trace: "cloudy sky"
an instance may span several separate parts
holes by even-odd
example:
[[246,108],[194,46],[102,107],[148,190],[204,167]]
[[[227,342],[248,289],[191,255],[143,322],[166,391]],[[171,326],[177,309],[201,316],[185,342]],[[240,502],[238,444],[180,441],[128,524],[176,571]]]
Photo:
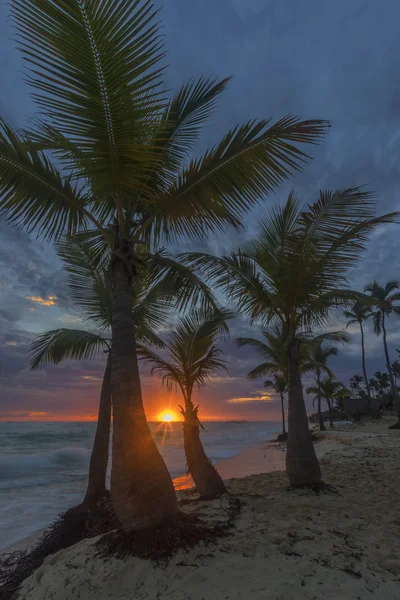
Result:
[[[314,201],[319,190],[366,184],[379,195],[379,211],[399,209],[400,155],[400,57],[398,35],[400,4],[395,0],[379,3],[374,0],[233,0],[167,0],[161,12],[168,49],[168,87],[173,90],[188,78],[206,73],[222,76],[233,75],[233,79],[199,145],[199,151],[216,142],[229,127],[254,117],[271,117],[274,121],[289,113],[305,118],[331,119],[333,127],[326,141],[312,151],[314,158],[301,175],[292,180],[247,217],[244,237],[252,238],[259,218],[271,203],[282,201],[293,186],[305,200]],[[65,277],[53,249],[0,222],[0,421],[25,418],[48,419],[90,418],[95,415],[105,358],[79,363],[72,362],[31,373],[28,366],[28,350],[33,337],[44,330],[60,327],[81,327],[79,317],[69,297]],[[262,419],[279,417],[277,401],[265,394],[261,382],[250,382],[244,377],[257,359],[248,350],[237,350],[231,341],[224,347],[230,364],[230,375],[214,379],[199,399],[205,417]],[[21,59],[14,46],[7,5],[0,4],[0,114],[15,127],[27,125],[34,112],[23,77]],[[375,278],[382,282],[400,277],[398,251],[399,230],[393,226],[379,231],[371,241],[368,253],[352,275],[352,286],[359,289]],[[143,385],[146,409],[149,418],[154,418],[163,407],[175,408],[179,397],[168,393],[144,372]],[[352,333],[352,341],[331,364],[339,379],[345,382],[360,369],[359,335],[356,329]],[[367,371],[385,370],[381,341],[367,328]],[[208,240],[208,248],[214,253],[224,253],[237,245],[239,236],[229,231],[223,238]],[[391,317],[389,339],[393,360],[400,343],[400,320]],[[232,335],[249,335],[251,330],[245,322],[237,321]]]

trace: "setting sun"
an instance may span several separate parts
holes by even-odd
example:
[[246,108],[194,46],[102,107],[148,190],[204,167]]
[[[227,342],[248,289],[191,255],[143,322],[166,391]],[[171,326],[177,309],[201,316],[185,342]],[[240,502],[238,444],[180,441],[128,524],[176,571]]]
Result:
[[176,414],[172,411],[165,411],[161,413],[160,413],[158,417],[159,421],[166,422],[173,422],[178,420],[178,418]]

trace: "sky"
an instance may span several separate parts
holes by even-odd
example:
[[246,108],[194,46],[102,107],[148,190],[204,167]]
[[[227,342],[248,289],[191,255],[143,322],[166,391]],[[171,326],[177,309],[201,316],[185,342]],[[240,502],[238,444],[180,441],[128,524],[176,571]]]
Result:
[[[313,159],[300,174],[290,180],[246,217],[244,231],[207,239],[198,248],[222,255],[256,234],[258,221],[272,204],[284,201],[292,186],[305,201],[314,202],[320,189],[332,189],[365,184],[379,196],[379,213],[399,209],[400,157],[400,58],[398,35],[400,4],[395,0],[378,3],[374,0],[301,0],[204,0],[197,2],[186,0],[165,0],[161,12],[168,52],[167,87],[173,91],[187,79],[207,73],[221,77],[232,75],[232,80],[202,137],[197,152],[202,152],[214,143],[230,128],[251,118],[271,118],[275,121],[288,114],[332,120],[332,129],[321,146],[310,149]],[[104,356],[80,363],[68,361],[58,366],[30,372],[28,360],[29,347],[35,335],[49,329],[86,326],[69,297],[66,279],[53,248],[0,221],[0,420],[71,420],[95,418],[104,365]],[[224,344],[225,357],[229,362],[229,374],[213,378],[197,399],[203,419],[279,419],[279,401],[263,388],[262,381],[249,381],[245,374],[257,364],[257,357],[247,349],[237,349],[232,339]],[[26,126],[36,111],[23,78],[21,59],[15,47],[6,2],[0,8],[0,115],[15,127]],[[383,283],[400,277],[398,249],[399,229],[388,225],[373,235],[367,253],[351,275],[351,287],[360,290],[374,278]],[[143,370],[142,383],[146,414],[152,420],[165,408],[176,410],[180,395],[163,389],[160,382]],[[360,340],[357,328],[350,328],[351,343],[341,349],[330,365],[339,380],[347,383],[352,375],[361,372]],[[368,374],[385,369],[382,342],[367,324],[366,343]],[[400,318],[391,317],[389,329],[389,346],[393,361],[400,346]],[[240,318],[231,328],[232,338],[246,335],[259,336],[259,331]],[[345,322],[336,314],[332,328],[344,328]],[[180,250],[190,247],[182,241]]]

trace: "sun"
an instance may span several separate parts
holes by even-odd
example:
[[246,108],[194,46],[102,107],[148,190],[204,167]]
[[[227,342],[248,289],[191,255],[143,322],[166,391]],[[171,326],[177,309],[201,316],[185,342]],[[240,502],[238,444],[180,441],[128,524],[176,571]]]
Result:
[[172,411],[162,411],[158,416],[158,420],[167,423],[177,421],[178,419],[177,415]]

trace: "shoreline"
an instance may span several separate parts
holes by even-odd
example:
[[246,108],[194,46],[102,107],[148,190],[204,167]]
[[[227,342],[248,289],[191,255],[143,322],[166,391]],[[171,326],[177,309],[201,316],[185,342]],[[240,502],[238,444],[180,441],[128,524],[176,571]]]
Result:
[[[235,600],[309,600],[313,599],[336,600],[372,599],[399,600],[400,578],[400,559],[398,552],[400,521],[397,510],[400,485],[400,437],[398,431],[386,429],[391,422],[384,418],[380,423],[371,423],[342,427],[318,434],[315,447],[322,466],[324,481],[331,487],[317,494],[309,489],[288,490],[287,474],[279,471],[226,479],[229,494],[208,502],[201,501],[192,490],[182,491],[181,511],[197,516],[208,523],[227,523],[232,500],[240,505],[229,533],[208,545],[201,543],[191,549],[179,550],[163,565],[131,556],[122,560],[112,556],[102,559],[96,546],[97,538],[88,539],[47,558],[39,569],[23,582],[18,600],[76,600],[76,589],[84,600],[156,600],[160,598],[172,598],[176,600],[218,600],[223,597]],[[264,443],[241,453],[242,461],[249,468],[265,468],[267,447],[276,445]],[[224,460],[226,474],[238,457]],[[255,460],[256,450],[261,463]]]
[[[225,481],[240,479],[254,475],[285,471],[285,459],[286,443],[277,441],[273,438],[241,450],[238,454],[218,461],[215,466],[222,477]],[[10,545],[0,550],[0,554],[5,553],[28,549],[34,546],[37,541],[46,529],[45,527],[33,532],[14,542]],[[173,478],[173,481],[176,492],[190,492],[194,487],[194,483],[190,475],[183,475]],[[325,440],[317,439],[315,443],[315,447],[318,459],[320,459],[332,448],[332,442]]]

